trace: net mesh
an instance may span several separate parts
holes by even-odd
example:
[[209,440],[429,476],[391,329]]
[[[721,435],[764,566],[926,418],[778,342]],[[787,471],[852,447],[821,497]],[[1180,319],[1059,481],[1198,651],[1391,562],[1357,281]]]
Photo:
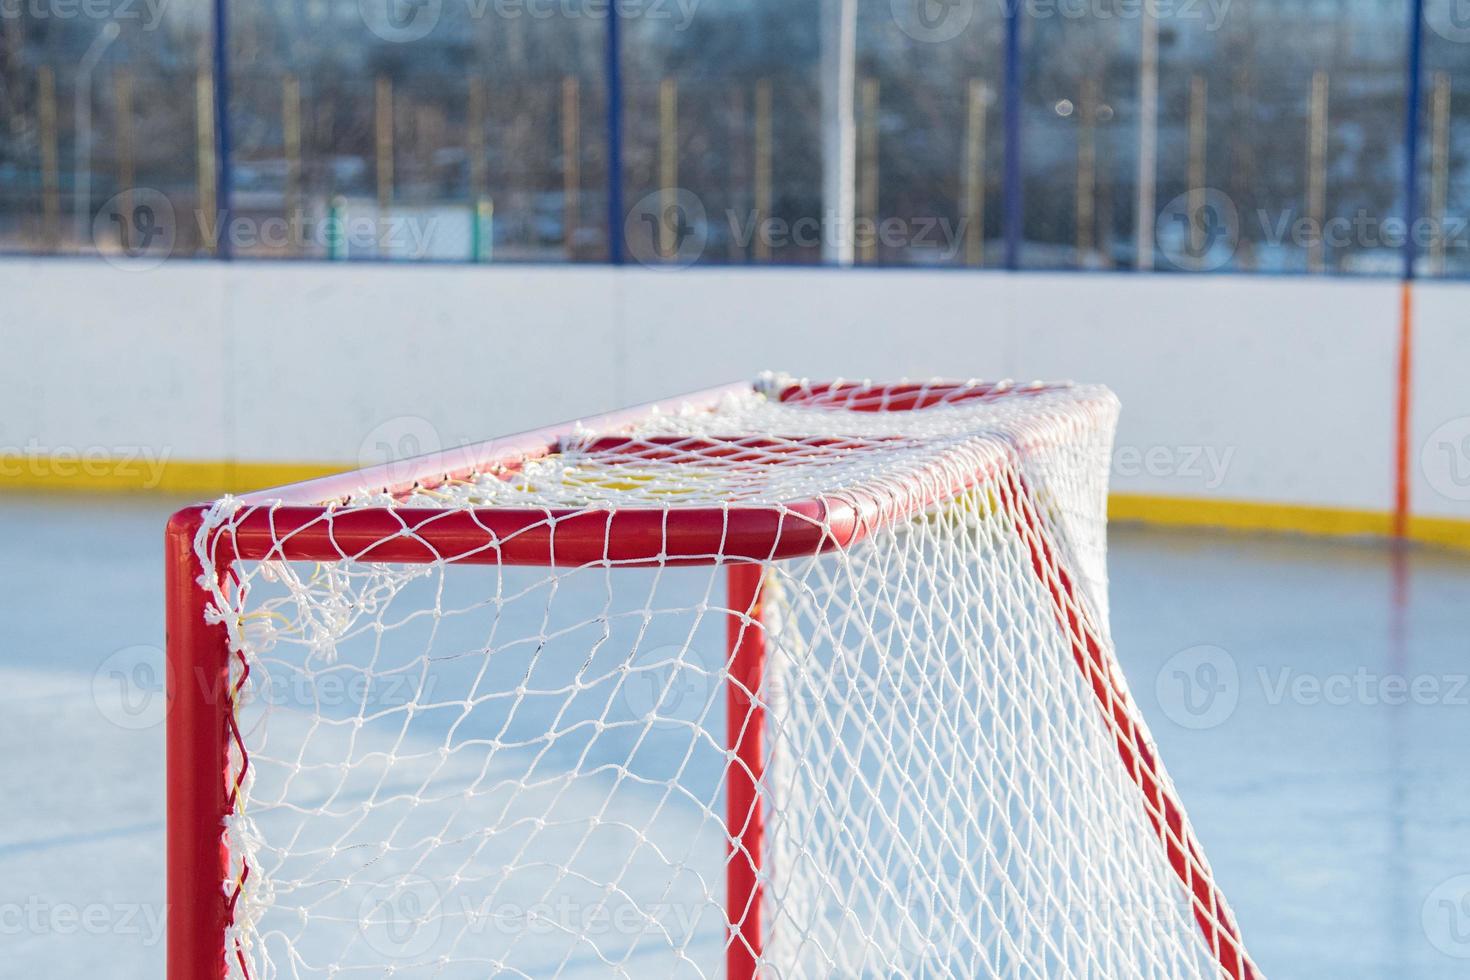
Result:
[[[1104,550],[1106,474],[1116,403],[1104,389],[1066,386],[768,384],[706,410],[659,413],[619,432],[581,431],[550,453],[429,487],[365,494],[323,509],[313,523],[331,525],[362,509],[392,509],[435,552],[416,510],[517,509],[543,529],[585,512],[654,511],[672,538],[683,513],[761,511],[809,523],[802,501],[852,505],[869,518],[837,548],[760,564],[758,602],[730,586],[734,564],[718,550],[676,561],[612,559],[618,548],[558,567],[520,567],[494,560],[506,542],[490,537],[480,564],[413,563],[216,560],[236,529],[276,505],[218,501],[196,542],[212,609],[230,633],[232,712],[228,963],[231,977],[724,977],[733,947],[767,976],[1219,977],[1235,935],[1141,726],[1107,644]],[[760,891],[742,906],[726,888],[734,865],[754,870]],[[752,639],[765,651],[756,680],[731,652]],[[731,786],[749,782],[759,801],[754,811],[731,812]],[[731,750],[749,725],[761,728],[758,759]]]

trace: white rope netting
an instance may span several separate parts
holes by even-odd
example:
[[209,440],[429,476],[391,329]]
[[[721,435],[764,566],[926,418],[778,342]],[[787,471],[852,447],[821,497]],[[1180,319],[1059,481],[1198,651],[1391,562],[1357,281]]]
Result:
[[[569,511],[658,510],[673,524],[687,508],[784,508],[801,499],[880,500],[901,517],[842,549],[763,563],[760,617],[729,605],[726,561],[634,567],[602,559],[556,568],[490,564],[240,561],[221,587],[213,548],[244,520],[274,505],[221,501],[199,537],[200,559],[231,641],[243,746],[230,759],[243,784],[227,829],[234,911],[228,943],[231,977],[721,977],[747,911],[728,906],[726,862],[747,860],[726,818],[732,767],[727,730],[731,618],[764,639],[764,679],[750,695],[765,712],[759,968],[763,977],[1219,977],[1220,961],[1169,858],[1136,777],[1120,757],[1118,727],[1079,664],[1067,612],[1088,623],[1100,643],[1109,682],[1126,694],[1107,641],[1104,550],[1107,467],[1116,403],[1104,389],[1062,386],[943,397],[916,411],[853,411],[856,395],[806,388],[812,397],[781,404],[771,384],[708,410],[661,414],[622,432],[581,432],[552,455],[430,488],[366,495],[322,511],[322,523],[363,508],[520,508],[554,525]],[[1038,534],[1077,587],[1064,599],[1036,566]]]

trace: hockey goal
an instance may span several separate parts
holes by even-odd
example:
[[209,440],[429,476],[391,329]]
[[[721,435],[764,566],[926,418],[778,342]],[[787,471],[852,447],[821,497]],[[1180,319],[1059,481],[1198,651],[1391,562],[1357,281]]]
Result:
[[168,526],[169,975],[172,979],[305,977],[1231,977],[1258,977],[1123,680],[1108,639],[1104,552],[1106,481],[1116,400],[1103,388],[1065,385],[812,383],[768,377],[533,433],[181,511]]

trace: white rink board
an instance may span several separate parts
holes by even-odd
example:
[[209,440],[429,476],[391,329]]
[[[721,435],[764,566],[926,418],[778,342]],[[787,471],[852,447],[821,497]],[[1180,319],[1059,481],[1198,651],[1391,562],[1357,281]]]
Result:
[[[1383,511],[1391,510],[1398,284],[1392,281],[1288,277],[1042,274],[952,271],[718,268],[668,272],[600,266],[469,266],[179,261],[149,272],[125,272],[100,261],[20,258],[0,261],[0,288],[7,297],[0,364],[0,448],[115,450],[141,446],[174,459],[357,464],[386,443],[425,447],[470,441],[776,369],[811,376],[1072,378],[1109,384],[1124,402],[1112,487],[1125,493],[1286,503]],[[1415,513],[1470,519],[1470,454],[1457,459],[1459,423],[1470,433],[1470,388],[1464,384],[1470,283],[1419,286],[1411,474]]]

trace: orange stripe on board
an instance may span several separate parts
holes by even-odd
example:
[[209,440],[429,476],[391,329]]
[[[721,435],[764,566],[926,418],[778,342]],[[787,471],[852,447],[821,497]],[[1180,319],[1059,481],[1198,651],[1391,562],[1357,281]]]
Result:
[[1413,319],[1412,300],[1413,282],[1406,279],[1401,285],[1401,300],[1397,358],[1398,366],[1396,385],[1396,438],[1394,467],[1395,487],[1395,500],[1393,518],[1393,536],[1401,539],[1407,537],[1410,511],[1409,480],[1410,399],[1412,375],[1412,347]]

